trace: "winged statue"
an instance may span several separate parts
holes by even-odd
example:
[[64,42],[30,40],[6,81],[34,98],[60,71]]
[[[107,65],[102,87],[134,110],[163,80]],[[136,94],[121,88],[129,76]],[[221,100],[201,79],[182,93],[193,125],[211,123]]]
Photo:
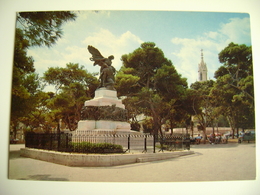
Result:
[[94,47],[90,45],[88,46],[88,50],[92,55],[93,56],[89,59],[92,61],[94,61],[94,65],[93,63],[94,66],[100,63],[100,62],[104,62],[109,66],[113,65],[112,64],[112,60],[115,58],[113,57],[115,56],[111,55],[107,58],[103,57],[101,53],[100,54],[99,50]]
[[114,86],[115,80],[114,76],[116,71],[114,67],[112,65],[112,60],[115,58],[113,57],[115,56],[111,55],[107,58],[103,57],[99,50],[94,47],[90,45],[88,46],[88,50],[92,55],[93,56],[89,59],[94,62],[93,66],[98,65],[100,66],[100,75],[99,80],[100,78],[100,84],[99,88],[105,87],[107,89],[111,90],[115,90]]

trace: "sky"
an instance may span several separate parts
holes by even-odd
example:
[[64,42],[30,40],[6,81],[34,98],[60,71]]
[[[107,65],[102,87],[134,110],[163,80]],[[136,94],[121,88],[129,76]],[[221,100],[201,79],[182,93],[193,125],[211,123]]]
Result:
[[154,42],[164,53],[165,57],[172,61],[178,73],[187,79],[189,85],[198,80],[198,65],[201,60],[201,49],[203,49],[204,61],[207,65],[208,71],[208,79],[214,79],[214,73],[221,65],[218,60],[218,54],[222,50],[231,42],[242,44],[251,45],[250,27],[250,21],[249,14],[243,13],[200,12],[162,11],[76,11],[77,17],[75,21],[68,22],[63,25],[63,34],[62,38],[58,40],[56,44],[50,48],[44,47],[31,47],[28,51],[28,55],[34,58],[34,64],[37,73],[41,76],[50,67],[65,67],[67,63],[79,63],[79,65],[83,65],[88,72],[99,72],[99,67],[91,65],[93,64],[89,59],[91,56],[87,49],[87,45],[91,45],[97,48],[103,56],[114,55],[113,65],[118,71],[122,65],[121,56],[132,52],[139,47],[142,42]]

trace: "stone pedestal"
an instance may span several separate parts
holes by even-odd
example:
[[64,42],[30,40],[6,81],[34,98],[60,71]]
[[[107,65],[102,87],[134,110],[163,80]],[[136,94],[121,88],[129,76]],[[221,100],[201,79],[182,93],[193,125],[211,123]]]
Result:
[[130,130],[131,128],[129,123],[120,121],[116,121],[102,120],[97,121],[93,120],[82,120],[78,122],[78,127],[76,131],[89,130],[95,130],[108,131],[125,132],[130,132]]
[[108,90],[104,88],[100,88],[95,91],[95,95],[94,99],[86,101],[82,110],[81,119],[78,123],[78,128],[75,132],[80,131],[80,132],[85,131],[92,130],[97,130],[97,132],[104,131],[112,131],[116,133],[130,133],[131,129],[130,124],[126,122],[127,120],[126,116],[127,112],[125,109],[125,105],[117,97],[117,92],[113,90]]
[[84,105],[87,106],[110,106],[115,105],[117,107],[125,109],[125,107],[123,103],[122,105],[122,101],[117,98],[117,92],[114,90],[108,90],[104,88],[100,88],[95,91],[95,95],[94,99],[87,101],[86,101]]

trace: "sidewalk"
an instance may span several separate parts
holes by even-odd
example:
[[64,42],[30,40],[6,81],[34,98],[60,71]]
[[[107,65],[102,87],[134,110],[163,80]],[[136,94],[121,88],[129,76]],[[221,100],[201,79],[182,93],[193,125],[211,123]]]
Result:
[[[207,186],[209,190],[210,194],[218,195],[221,189],[231,189],[234,194],[258,194],[253,192],[259,192],[259,180],[256,180],[256,158],[255,143],[243,143],[241,144],[234,143],[230,144],[220,144],[212,145],[208,144],[192,145],[191,149],[196,154],[166,160],[109,167],[70,167],[29,158],[21,157],[19,149],[25,145],[11,145],[8,182],[13,187],[20,183],[20,192],[24,189],[31,189],[36,185],[41,186],[41,191],[37,192],[43,195],[48,194],[61,193],[65,195],[73,194],[79,188],[84,189],[85,194],[113,194],[116,192],[132,194],[137,193],[147,194],[147,190],[143,190],[145,186],[151,188],[158,188],[158,184],[167,185],[169,189],[175,192],[176,188],[180,188],[186,192],[189,191],[191,194],[198,191],[203,193],[203,189]],[[230,185],[235,182],[237,183],[235,189]],[[59,191],[66,188],[65,192]],[[129,184],[134,185],[129,188]],[[240,160],[242,156],[244,160]]]
[[[167,191],[171,193],[175,192],[177,188],[186,194],[190,194],[198,192],[202,194],[216,194],[227,192],[224,194],[257,194],[259,191],[259,181],[255,180],[256,176],[256,152],[254,143],[244,143],[240,144],[235,143],[231,144],[223,144],[209,145],[211,144],[192,145],[191,149],[195,154],[178,158],[144,163],[140,163],[111,167],[70,167],[33,159],[21,157],[18,150],[25,145],[10,145],[12,155],[9,162],[9,178],[8,183],[10,187],[10,191],[16,191],[23,190],[22,192],[28,191],[41,194],[57,194],[61,193],[65,195],[78,194],[80,189],[85,194],[113,194],[115,189],[120,194],[147,194],[147,190],[160,185],[161,190],[165,190],[166,185],[171,191]],[[42,191],[37,191],[36,186],[41,187]],[[206,181],[205,183],[197,181]],[[14,194],[22,194],[20,193],[11,193]],[[242,156],[244,160],[240,160]],[[17,188],[17,184],[21,186]],[[67,189],[64,191],[60,190]]]
[[21,148],[25,148],[25,144],[10,144],[9,147],[10,151],[20,151]]
[[[144,163],[138,163],[109,167],[70,167],[66,166],[33,159],[20,156],[18,149],[24,145],[12,145],[9,166],[9,178],[12,179],[62,181],[81,181],[104,182],[162,182],[185,181],[205,181],[254,180],[256,177],[256,160],[255,143],[234,144],[226,144],[208,145],[210,144],[192,145],[191,149],[196,154],[159,161],[148,162]],[[244,158],[240,160],[242,156]]]

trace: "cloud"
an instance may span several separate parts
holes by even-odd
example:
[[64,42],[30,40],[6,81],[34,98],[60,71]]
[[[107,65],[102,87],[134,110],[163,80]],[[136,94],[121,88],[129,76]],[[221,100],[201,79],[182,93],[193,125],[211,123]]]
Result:
[[204,61],[207,65],[208,71],[208,76],[211,80],[214,76],[214,72],[222,65],[219,63],[218,56],[221,50],[225,48],[230,42],[241,44],[251,44],[250,31],[250,27],[249,18],[239,19],[241,18],[232,18],[229,22],[225,24],[221,23],[219,30],[215,31],[205,32],[203,35],[196,38],[195,39],[181,38],[176,37],[171,39],[171,42],[175,45],[176,49],[172,52],[172,60],[178,71],[184,77],[188,78],[189,85],[190,84],[198,80],[198,65],[201,60],[201,49],[203,49]]
[[223,24],[222,23],[221,28],[219,31],[223,36],[227,36],[227,42],[232,42],[240,44],[246,44],[251,45],[250,25],[250,19],[248,18],[242,18],[244,19],[238,18],[231,18],[229,23]]
[[85,47],[80,47],[75,45],[73,46],[67,46],[65,50],[67,52],[62,53],[63,58],[67,63],[71,62],[72,63],[79,63],[81,65],[86,65],[89,60],[87,48]]
[[66,63],[69,63],[62,57],[62,53],[55,49],[50,49],[42,47],[39,47],[35,48],[28,50],[28,56],[32,56],[34,60],[34,66],[36,70],[36,72],[40,74],[41,77],[46,70],[50,67],[65,67]]
[[210,31],[210,32],[204,34],[209,38],[213,39],[217,39],[219,35],[219,33],[218,32],[214,32]]
[[[113,61],[113,66],[117,69],[119,69],[122,65],[122,63],[120,59],[123,54],[129,53],[133,51],[134,49],[138,48],[143,41],[140,38],[129,31],[127,31],[124,33],[118,36],[114,35],[113,33],[106,29],[101,28],[99,31],[94,33],[90,36],[86,37],[82,43],[87,47],[87,45],[91,45],[97,48],[101,53],[104,57],[106,57],[110,55],[114,55],[115,59]],[[93,63],[88,60],[89,62],[87,63]],[[87,54],[90,56],[91,58],[91,54]]]
[[50,67],[65,67],[67,63],[77,63],[84,66],[91,73],[95,72],[99,72],[99,67],[93,65],[93,63],[89,59],[91,56],[87,49],[87,45],[92,45],[97,48],[101,52],[104,57],[106,57],[110,55],[114,55],[113,65],[118,71],[122,65],[122,63],[120,59],[122,55],[132,52],[134,49],[138,48],[143,41],[140,38],[129,31],[127,31],[122,34],[118,36],[114,35],[113,33],[106,29],[101,29],[97,32],[93,33],[89,36],[82,38],[81,44],[70,44],[68,47],[68,44],[58,44],[54,46],[50,49],[42,47],[32,49],[28,51],[28,55],[33,56],[35,62],[34,64],[37,71],[41,75]]

